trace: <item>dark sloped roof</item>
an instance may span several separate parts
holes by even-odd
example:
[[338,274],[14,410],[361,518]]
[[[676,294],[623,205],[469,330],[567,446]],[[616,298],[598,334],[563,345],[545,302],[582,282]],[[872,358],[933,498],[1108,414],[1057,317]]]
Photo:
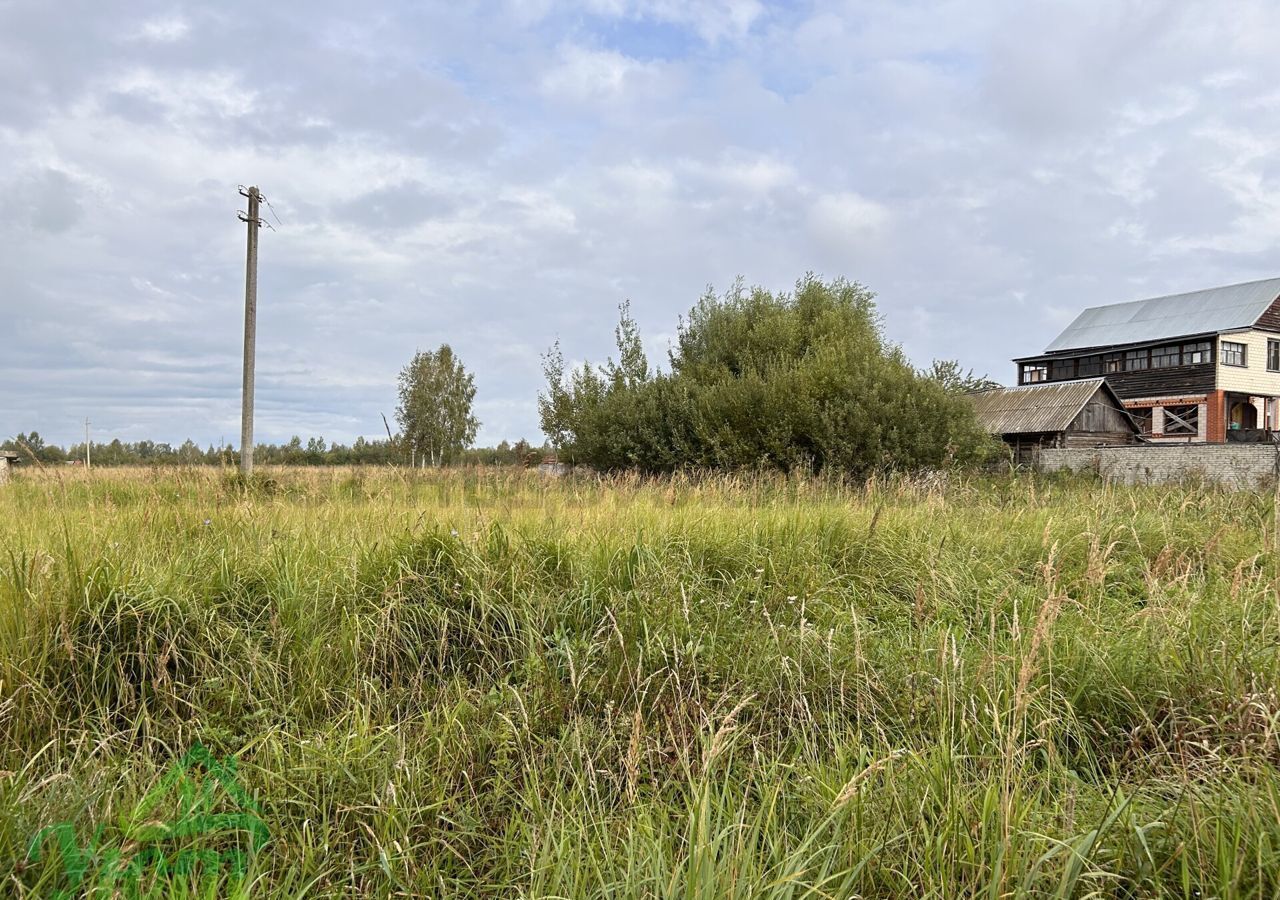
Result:
[[1184,336],[1218,333],[1252,326],[1280,295],[1280,277],[1264,280],[1085,309],[1046,349],[1047,353],[1145,342]]
[[1106,392],[1116,406],[1123,409],[1122,404],[1102,377],[1081,380],[993,389],[968,395],[980,422],[990,434],[1021,434],[1065,431],[1088,403],[1099,391]]

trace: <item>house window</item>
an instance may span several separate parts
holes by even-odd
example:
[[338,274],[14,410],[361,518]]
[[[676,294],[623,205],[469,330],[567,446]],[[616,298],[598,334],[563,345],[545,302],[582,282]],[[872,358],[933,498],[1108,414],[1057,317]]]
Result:
[[1150,365],[1149,350],[1141,350],[1129,351],[1125,353],[1125,371],[1135,371],[1148,369]]
[[1021,371],[1021,376],[1020,383],[1025,384],[1043,382],[1047,380],[1048,372],[1047,366],[1043,364],[1023,364]]
[[1152,433],[1153,411],[1152,407],[1140,407],[1136,408],[1131,408],[1127,410],[1142,434],[1150,435]]
[[1124,371],[1123,362],[1123,358],[1118,354],[1109,354],[1104,357],[1104,369],[1106,373],[1118,373]]
[[[1088,356],[1078,360],[1077,372],[1079,377],[1094,377],[1102,374],[1102,356]],[[1280,341],[1276,343],[1280,346]]]
[[1188,365],[1201,364],[1211,362],[1211,342],[1197,342],[1183,345],[1183,364]]
[[1197,435],[1199,431],[1199,405],[1191,405],[1177,405],[1164,407],[1164,435]]
[[1073,379],[1075,376],[1075,359],[1067,359],[1065,360],[1055,360],[1051,362],[1050,380],[1056,381]]
[[1226,365],[1242,367],[1246,367],[1246,345],[1234,342],[1222,341],[1221,347],[1220,357],[1222,364]]
[[1181,364],[1181,348],[1177,345],[1171,346],[1159,347],[1152,350],[1151,359],[1152,368],[1164,368],[1175,367]]
[[1269,339],[1267,342],[1267,371],[1276,372],[1280,371],[1280,340],[1273,340]]

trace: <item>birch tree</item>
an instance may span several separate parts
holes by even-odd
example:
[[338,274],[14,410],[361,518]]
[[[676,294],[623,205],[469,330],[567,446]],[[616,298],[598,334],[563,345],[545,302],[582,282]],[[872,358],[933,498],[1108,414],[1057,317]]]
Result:
[[396,415],[406,443],[413,451],[415,458],[435,466],[446,464],[474,441],[480,423],[471,411],[475,393],[474,376],[468,373],[449,345],[443,343],[437,351],[419,351],[401,372],[399,378],[399,403]]

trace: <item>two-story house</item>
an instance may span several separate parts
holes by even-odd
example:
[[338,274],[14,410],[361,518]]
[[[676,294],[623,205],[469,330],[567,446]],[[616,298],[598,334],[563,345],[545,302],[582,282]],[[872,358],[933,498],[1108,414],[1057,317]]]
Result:
[[1262,430],[1280,430],[1280,278],[1085,309],[1040,355],[1016,359],[1019,385],[1104,377],[1148,439],[1160,441],[1209,441],[1258,439]]

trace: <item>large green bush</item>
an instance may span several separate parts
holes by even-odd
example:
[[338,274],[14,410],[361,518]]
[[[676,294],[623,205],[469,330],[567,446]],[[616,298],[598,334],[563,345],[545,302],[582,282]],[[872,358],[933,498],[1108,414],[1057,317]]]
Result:
[[681,323],[668,372],[650,372],[636,326],[624,304],[617,333],[619,360],[566,372],[558,344],[546,357],[547,391],[539,397],[543,429],[566,461],[610,469],[633,468],[657,473],[687,467],[726,469],[767,466],[783,469],[832,469],[860,473],[879,468],[913,469],[974,460],[987,455],[991,446],[962,397],[913,369],[899,348],[885,339],[870,290],[856,283],[805,276],[790,295],[736,285],[721,297],[708,290]]

